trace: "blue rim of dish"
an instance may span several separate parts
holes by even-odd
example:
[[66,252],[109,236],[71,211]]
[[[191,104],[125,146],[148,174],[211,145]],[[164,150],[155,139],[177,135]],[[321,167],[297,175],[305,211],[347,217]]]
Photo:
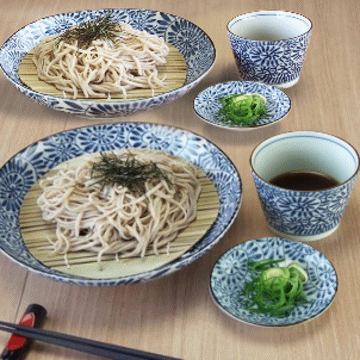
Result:
[[[284,118],[291,111],[291,101],[288,95],[283,91],[275,86],[266,84],[260,82],[246,81],[229,81],[227,82],[219,83],[206,88],[195,97],[193,103],[193,110],[199,118],[209,124],[226,129],[237,130],[248,130],[262,128],[278,122]],[[267,106],[272,115],[266,115],[260,118],[256,124],[243,126],[237,125],[224,124],[214,118],[215,113],[219,110],[221,105],[218,101],[218,97],[221,96],[241,93],[239,92],[252,93],[258,93],[267,99]],[[211,101],[217,102],[211,105],[209,105]],[[216,95],[214,94],[220,90],[220,94]],[[280,102],[281,107],[277,106]],[[278,114],[274,113],[275,110]]]
[[[214,225],[218,220],[219,215],[212,226],[204,236],[191,248],[178,258],[153,270],[128,276],[111,278],[92,278],[64,273],[47,267],[28,253],[39,264],[43,267],[51,271],[47,273],[21,261],[4,250],[0,243],[0,252],[22,267],[38,275],[55,280],[77,285],[94,286],[107,286],[140,283],[159,278],[173,273],[183,268],[198,259],[218,243],[227,232],[235,220],[240,210],[242,201],[243,189],[241,177],[236,167],[227,154],[211,141],[202,136],[194,132],[177,127],[143,122],[123,122],[121,123],[110,123],[106,124],[102,123],[95,125],[85,125],[74,129],[64,130],[42,138],[23,148],[6,161],[0,168],[0,176],[6,166],[13,161],[26,150],[54,137],[87,129],[91,129],[108,126],[115,127],[147,126],[153,128],[160,128],[169,131],[186,133],[197,138],[202,139],[220,152],[232,169],[239,185],[238,190],[239,194],[237,202],[234,203],[235,209],[225,224],[221,224],[223,227],[217,235],[205,246],[193,254],[189,255],[208,235]],[[17,213],[17,225],[20,229],[19,218],[19,213]],[[24,242],[20,232],[20,241]],[[93,151],[84,151],[84,153],[90,153]],[[59,164],[54,164],[48,170]],[[143,275],[150,275],[144,279]],[[62,160],[57,163],[61,163],[67,160]],[[76,157],[80,155],[75,155],[70,158]],[[176,264],[175,268],[170,266]],[[24,194],[25,197],[28,190]],[[21,204],[19,210],[21,209]]]
[[[246,324],[259,327],[270,328],[287,327],[301,324],[312,320],[316,318],[325,312],[331,305],[334,301],[339,286],[337,273],[335,268],[333,264],[320,252],[314,248],[307,244],[300,242],[292,240],[276,237],[267,237],[263,238],[248,240],[233,247],[228,250],[216,261],[211,270],[209,280],[209,289],[211,297],[216,306],[224,313],[233,319]],[[316,312],[310,316],[300,320],[292,322],[280,324],[275,324],[264,323],[252,321],[248,321],[225,307],[218,298],[215,293],[213,288],[212,283],[213,278],[216,267],[231,253],[238,248],[256,241],[265,241],[270,239],[276,239],[280,240],[306,248],[311,249],[314,253],[319,255],[324,258],[332,270],[335,278],[335,285],[333,293],[327,304],[320,311]],[[275,316],[273,319],[277,319]]]

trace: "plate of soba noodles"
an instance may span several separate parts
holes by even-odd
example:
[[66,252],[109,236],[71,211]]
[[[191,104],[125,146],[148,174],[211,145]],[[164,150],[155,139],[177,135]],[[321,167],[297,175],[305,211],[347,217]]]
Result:
[[153,108],[176,99],[185,94],[202,80],[213,66],[216,56],[214,44],[207,34],[195,24],[177,16],[157,11],[134,9],[99,9],[60,14],[37,20],[25,26],[13,34],[3,45],[0,50],[0,66],[7,79],[20,91],[38,103],[56,110],[77,115],[82,117],[101,118],[122,117]]
[[39,140],[19,152],[6,162],[0,170],[0,248],[3,253],[18,264],[35,273],[51,279],[73,284],[100,286],[140,283],[171,274],[193,262],[208,251],[222,238],[234,221],[240,208],[242,196],[242,182],[236,167],[224,152],[207,139],[194,133],[177,128],[154,124],[125,122],[114,124],[101,124],[64,131]]

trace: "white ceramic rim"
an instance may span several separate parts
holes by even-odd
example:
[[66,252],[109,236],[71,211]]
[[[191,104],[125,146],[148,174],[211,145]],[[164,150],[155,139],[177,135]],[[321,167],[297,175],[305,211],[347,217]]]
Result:
[[[351,149],[354,153],[354,155],[357,159],[357,166],[353,174],[347,179],[339,184],[330,188],[334,189],[342,186],[350,181],[356,176],[360,169],[360,159],[358,151],[348,142],[341,138],[337,136],[330,134],[322,132],[314,131],[289,131],[291,132],[286,132],[269,138],[263,141],[256,146],[251,153],[250,158],[250,166],[253,173],[263,181],[268,184],[283,190],[287,190],[285,189],[269,183],[269,181],[265,180],[258,174],[254,168],[253,164],[253,160],[255,155],[259,148],[264,146],[273,141],[277,139],[285,138],[291,135],[311,135],[311,134],[325,138],[333,138],[342,143],[347,147]],[[296,192],[317,192],[326,191],[330,189],[328,188],[321,190],[290,190]]]
[[[226,28],[229,33],[237,38],[242,39],[249,41],[260,42],[258,43],[265,42],[270,43],[274,42],[275,43],[280,41],[284,41],[298,38],[312,31],[313,25],[311,20],[305,16],[299,13],[289,11],[267,10],[259,11],[241,14],[233,18],[227,23]],[[254,17],[261,14],[266,15],[264,14],[275,15],[275,14],[282,15],[290,15],[290,14],[308,22],[309,27],[307,31],[296,36],[282,39],[272,40],[259,40],[251,39],[244,37],[238,35],[233,32],[230,28],[233,23],[243,17]]]

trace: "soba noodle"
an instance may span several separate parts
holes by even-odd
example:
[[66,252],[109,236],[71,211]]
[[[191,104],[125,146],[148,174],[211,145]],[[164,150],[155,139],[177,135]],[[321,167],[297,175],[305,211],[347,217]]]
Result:
[[38,204],[41,209],[45,220],[56,223],[56,238],[51,240],[53,251],[65,255],[71,252],[86,251],[97,253],[97,259],[100,264],[103,254],[113,254],[118,258],[122,257],[145,256],[146,252],[151,250],[157,255],[161,249],[169,248],[171,242],[178,236],[179,232],[188,226],[197,217],[197,203],[201,189],[197,178],[198,170],[195,166],[185,160],[171,156],[161,151],[140,149],[131,149],[130,152],[120,152],[121,156],[133,156],[144,163],[152,161],[166,174],[170,182],[163,179],[154,184],[145,183],[146,193],[134,194],[127,188],[119,185],[109,186],[103,186],[91,178],[91,167],[94,162],[99,160],[99,154],[91,155],[83,165],[59,170],[53,175],[47,176],[39,182],[43,192],[38,200]]
[[166,57],[169,52],[169,48],[163,39],[149,33],[132,28],[129,24],[119,23],[118,37],[114,40],[99,39],[92,41],[91,45],[86,48],[80,47],[77,40],[70,43],[64,40],[58,41],[58,36],[54,36],[43,39],[36,47],[34,51],[33,61],[37,69],[39,79],[45,81],[63,92],[65,98],[67,93],[75,99],[82,95],[86,98],[110,98],[113,93],[122,94],[125,100],[128,91],[134,89],[151,89],[154,95],[154,89],[164,87],[165,76],[159,79],[157,66],[166,63]]

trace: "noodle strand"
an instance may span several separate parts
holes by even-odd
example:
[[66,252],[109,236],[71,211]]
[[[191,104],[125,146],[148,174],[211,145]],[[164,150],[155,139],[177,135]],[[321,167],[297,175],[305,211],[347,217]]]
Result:
[[125,100],[129,90],[139,88],[150,88],[154,94],[154,89],[164,87],[165,78],[160,79],[158,75],[157,66],[166,63],[166,57],[169,52],[169,48],[163,39],[143,31],[136,30],[126,23],[119,23],[119,36],[115,41],[103,40],[94,40],[89,48],[79,48],[77,40],[72,43],[64,41],[57,42],[58,36],[49,37],[44,39],[35,47],[33,61],[37,69],[39,79],[51,84],[64,93],[69,95],[76,99],[82,94],[85,98],[109,98],[111,94],[122,94]]
[[[161,151],[141,149],[132,149],[130,155],[143,162],[155,162],[171,179],[170,185],[164,178],[154,185],[146,184],[146,190],[145,194],[132,193],[128,188],[118,185],[104,187],[91,179],[91,165],[99,159],[99,154],[94,154],[88,157],[83,165],[76,168],[70,167],[61,170],[40,180],[40,185],[42,193],[37,202],[43,213],[43,218],[56,224],[56,239],[49,240],[55,253],[65,254],[84,250],[96,253],[99,263],[104,254],[113,254],[118,258],[136,256],[144,257],[150,249],[157,255],[163,247],[168,253],[170,244],[178,235],[180,231],[187,227],[197,217],[197,202],[201,191],[200,184],[197,178],[197,168],[190,163],[182,159],[173,157]],[[124,151],[118,154],[123,156],[130,152]]]

